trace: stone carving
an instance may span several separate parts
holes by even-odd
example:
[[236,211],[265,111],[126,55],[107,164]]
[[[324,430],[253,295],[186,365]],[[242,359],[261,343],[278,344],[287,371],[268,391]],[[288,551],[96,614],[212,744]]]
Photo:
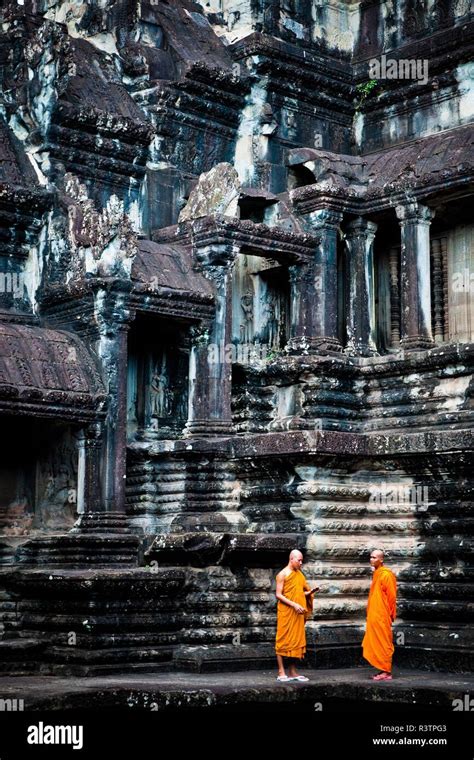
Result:
[[101,276],[120,275],[129,280],[133,261],[138,249],[137,240],[129,217],[124,211],[123,204],[114,194],[105,207],[98,212],[88,196],[86,187],[73,174],[65,174],[65,190],[73,202],[68,206],[70,240],[73,253],[79,260],[84,272]]
[[253,323],[254,313],[253,292],[249,289],[241,296],[241,306],[244,316],[244,322],[241,326],[241,335],[240,339],[242,343],[246,343],[251,342],[253,335]]
[[36,521],[46,528],[53,529],[72,527],[77,515],[77,450],[73,439],[66,435],[56,448],[49,452],[40,463],[39,472],[39,486],[40,490],[36,514]]
[[173,391],[169,388],[169,379],[166,374],[163,364],[160,368],[156,368],[150,382],[150,411],[151,417],[159,418],[164,417],[168,417],[172,412]]

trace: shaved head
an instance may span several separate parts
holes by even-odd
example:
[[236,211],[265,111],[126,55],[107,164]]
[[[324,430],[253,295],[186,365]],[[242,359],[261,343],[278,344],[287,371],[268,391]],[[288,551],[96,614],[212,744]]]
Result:
[[293,570],[297,570],[301,569],[303,562],[303,556],[301,551],[295,549],[290,552],[288,566],[290,568]]
[[384,554],[383,550],[379,549],[375,549],[371,551],[370,558],[370,563],[373,570],[379,568],[384,562]]

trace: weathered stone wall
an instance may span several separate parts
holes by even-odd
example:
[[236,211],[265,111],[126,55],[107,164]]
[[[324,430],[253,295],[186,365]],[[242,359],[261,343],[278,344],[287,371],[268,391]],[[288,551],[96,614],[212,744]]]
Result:
[[[12,670],[43,668],[49,672],[103,672],[130,667],[230,668],[270,662],[275,620],[273,579],[295,545],[305,552],[307,577],[322,587],[309,628],[310,656],[317,664],[358,664],[369,579],[368,554],[376,545],[385,548],[400,585],[398,661],[429,668],[468,667],[472,582],[473,251],[473,17],[468,0],[358,2],[305,0],[138,1],[7,0],[0,11],[0,414],[10,421],[11,453],[0,489],[0,559],[4,589],[0,593],[1,626]],[[43,425],[45,445],[21,444]]]

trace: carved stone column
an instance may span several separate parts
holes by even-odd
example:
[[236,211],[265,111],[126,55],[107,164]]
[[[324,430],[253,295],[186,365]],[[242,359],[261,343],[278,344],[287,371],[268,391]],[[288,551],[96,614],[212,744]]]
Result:
[[399,252],[399,248],[391,248],[389,252],[389,265],[390,287],[390,325],[391,333],[390,344],[392,348],[399,347],[400,341],[400,275]]
[[374,269],[373,254],[373,246],[377,225],[359,216],[346,226],[346,299],[347,319],[346,323],[347,339],[346,352],[355,355],[367,356],[376,354],[375,323]]
[[315,253],[314,261],[310,264],[291,267],[292,335],[289,348],[316,350],[321,349],[333,351],[341,351],[342,347],[338,337],[337,320],[337,239],[339,226],[342,219],[342,214],[328,209],[312,212],[308,219],[311,230],[321,239]]
[[98,422],[97,424],[92,424],[83,430],[79,443],[78,489],[78,512],[85,514],[103,512],[104,506],[100,486],[100,460],[101,450],[103,443],[101,426]]
[[232,307],[231,296],[232,272],[236,251],[232,245],[224,244],[212,244],[199,249],[196,253],[202,273],[215,284],[215,315],[208,330],[197,335],[191,348],[189,380],[189,414],[186,432],[188,436],[207,436],[230,432],[232,426],[231,403],[232,355],[231,351]]
[[442,343],[444,339],[444,300],[443,277],[443,267],[441,247],[441,239],[437,238],[431,242],[432,274],[432,290],[433,318],[432,322],[434,338],[435,343]]
[[104,486],[104,499],[106,511],[125,512],[126,459],[127,437],[127,357],[128,331],[132,317],[128,305],[127,295],[122,293],[106,295],[99,293],[98,306],[99,315],[98,319],[100,338],[98,348],[98,353],[102,363],[104,379],[108,393],[108,406],[105,427],[105,440],[102,470]]
[[318,297],[316,283],[316,275],[314,262],[289,266],[290,286],[291,337],[288,343],[288,349],[293,352],[311,352],[316,347],[315,340],[315,301]]
[[415,202],[395,207],[401,230],[401,347],[407,350],[412,350],[428,348],[434,345],[431,320],[430,256],[430,245],[429,226],[434,215],[430,209]]

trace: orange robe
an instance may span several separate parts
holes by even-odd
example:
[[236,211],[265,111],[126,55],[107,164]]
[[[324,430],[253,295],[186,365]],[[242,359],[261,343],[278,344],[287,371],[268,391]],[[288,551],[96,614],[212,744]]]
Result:
[[306,651],[305,623],[312,609],[311,601],[305,596],[304,591],[309,589],[304,575],[300,570],[293,571],[285,578],[283,588],[283,596],[292,601],[299,604],[307,610],[304,614],[299,614],[291,607],[278,600],[277,609],[277,629],[275,647],[276,654],[286,657],[302,659]]
[[393,643],[392,624],[396,616],[396,577],[388,568],[381,566],[374,571],[368,602],[366,632],[362,643],[363,651],[363,657],[372,665],[380,670],[390,672],[394,647]]

